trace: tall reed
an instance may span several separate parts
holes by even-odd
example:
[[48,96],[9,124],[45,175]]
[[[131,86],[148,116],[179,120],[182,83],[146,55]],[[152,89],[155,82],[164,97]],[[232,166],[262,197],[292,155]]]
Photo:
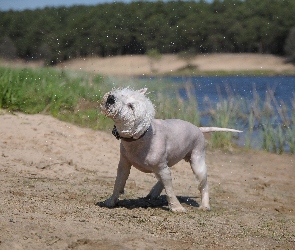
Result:
[[194,88],[190,82],[184,84],[186,100],[182,98],[177,90],[174,91],[156,92],[154,97],[156,105],[155,104],[157,117],[163,119],[176,118],[188,121],[198,126],[200,125],[200,115],[198,109],[198,103],[196,98],[194,94]]
[[[212,104],[209,106],[214,107],[210,112],[211,122],[210,120],[210,125],[213,126],[228,128],[235,128],[237,123],[237,118],[239,110],[239,103],[233,98],[229,98],[229,100],[224,99],[220,97],[220,99],[218,103],[216,103],[215,108]],[[232,133],[220,132],[216,132],[212,134],[211,139],[211,144],[210,142],[211,147],[216,148],[224,148],[229,149],[232,145],[232,141],[234,134]]]

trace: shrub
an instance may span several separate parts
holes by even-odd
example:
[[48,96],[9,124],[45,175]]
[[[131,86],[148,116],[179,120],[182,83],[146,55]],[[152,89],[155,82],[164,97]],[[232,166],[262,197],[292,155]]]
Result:
[[285,43],[284,50],[285,48],[285,53],[289,56],[292,61],[295,62],[295,27],[292,27],[290,31]]

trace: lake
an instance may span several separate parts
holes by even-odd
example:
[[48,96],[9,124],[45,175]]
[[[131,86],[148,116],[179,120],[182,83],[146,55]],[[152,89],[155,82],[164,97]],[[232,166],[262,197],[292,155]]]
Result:
[[[273,91],[275,99],[280,107],[283,101],[287,108],[289,118],[294,113],[295,107],[295,76],[215,76],[199,76],[197,77],[162,77],[161,80],[171,82],[174,90],[177,90],[182,98],[187,99],[186,85],[192,87],[192,93],[197,99],[199,112],[203,112],[206,108],[205,99],[210,101],[213,106],[221,100],[221,98],[226,99],[233,97],[238,99],[249,100],[249,101],[253,100],[254,93],[257,93],[261,101],[262,106],[268,91]],[[252,136],[254,137],[252,146],[260,148],[261,147],[260,143],[262,139],[258,137],[258,131],[254,132]],[[235,128],[244,130],[246,132],[241,136],[242,140],[238,143],[243,145],[243,137],[247,136],[248,127],[241,123],[235,125]],[[201,126],[210,126],[210,118],[207,116],[201,116]],[[277,111],[272,119],[274,126],[277,126],[281,121]],[[292,108],[292,101],[294,106]],[[258,142],[254,143],[256,139]]]
[[[240,98],[248,100],[253,100],[253,94],[257,93],[261,101],[265,100],[266,93],[270,90],[274,92],[274,96],[278,103],[284,102],[290,111],[292,110],[292,101],[295,102],[295,76],[215,76],[202,76],[192,77],[175,76],[171,77],[153,77],[148,79],[156,79],[167,82],[171,82],[173,85],[173,89],[177,89],[181,97],[187,100],[186,83],[193,87],[193,95],[196,96],[198,104],[198,108],[201,113],[205,108],[204,103],[204,99],[209,99],[212,104],[215,104],[219,102],[221,97],[222,98],[226,99],[230,97]],[[294,112],[295,107],[293,107]]]
[[266,92],[273,89],[275,97],[278,102],[284,101],[287,106],[291,108],[292,102],[295,98],[295,76],[227,76],[223,77],[201,76],[199,77],[166,77],[165,79],[179,85],[179,92],[182,97],[186,98],[185,83],[191,83],[193,86],[195,91],[194,93],[198,101],[200,111],[202,111],[204,97],[207,96],[213,103],[217,103],[220,99],[220,95],[224,99],[230,96],[240,97],[251,100],[253,96],[254,89],[262,100],[264,100]]

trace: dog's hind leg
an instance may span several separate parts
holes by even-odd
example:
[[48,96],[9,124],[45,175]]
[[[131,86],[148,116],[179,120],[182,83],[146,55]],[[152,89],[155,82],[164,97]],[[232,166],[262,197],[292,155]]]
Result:
[[201,195],[201,204],[199,208],[199,209],[204,210],[210,210],[209,199],[209,192],[207,180],[207,170],[205,162],[205,151],[202,151],[196,150],[192,152],[190,162],[191,167],[195,175],[198,182],[199,182],[198,189],[200,191]]
[[157,180],[159,181],[154,185],[149,193],[146,197],[146,198],[155,199],[160,196],[161,192],[163,191],[164,187],[163,182],[162,184],[161,180]]

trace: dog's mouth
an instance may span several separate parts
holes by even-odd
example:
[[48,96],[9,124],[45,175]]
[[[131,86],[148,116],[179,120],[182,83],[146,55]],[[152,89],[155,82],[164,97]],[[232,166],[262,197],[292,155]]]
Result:
[[104,115],[109,116],[111,116],[113,112],[114,106],[115,102],[116,104],[116,99],[114,95],[110,94],[109,94],[106,99],[104,97],[105,102],[103,102],[100,104],[100,108],[104,114]]
[[116,99],[115,96],[110,94],[109,96],[108,94],[108,97],[106,101],[106,104],[105,104],[108,109],[111,105],[115,104]]

